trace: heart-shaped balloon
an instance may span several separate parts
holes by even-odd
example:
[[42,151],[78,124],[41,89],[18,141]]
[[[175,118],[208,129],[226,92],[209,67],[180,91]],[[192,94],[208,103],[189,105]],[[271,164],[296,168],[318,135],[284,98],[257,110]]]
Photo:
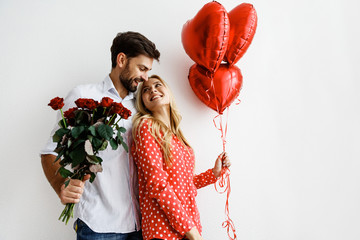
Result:
[[252,4],[246,3],[242,3],[229,12],[228,14],[230,21],[231,28],[230,29],[230,35],[228,47],[224,60],[231,65],[235,64],[245,53],[250,45],[253,39],[257,26],[257,15],[255,9]]
[[199,11],[193,19],[187,21],[184,25],[182,31],[182,43],[185,50],[189,57],[198,64],[212,72],[215,72],[221,63],[225,55],[228,46],[230,26],[229,18],[226,10],[219,2],[214,1],[204,5]]
[[239,68],[235,66],[231,66],[227,64],[221,64],[215,74],[212,74],[195,63],[190,69],[188,78],[193,91],[199,99],[209,107],[216,111],[220,114],[238,97],[242,84],[242,76],[241,72]]

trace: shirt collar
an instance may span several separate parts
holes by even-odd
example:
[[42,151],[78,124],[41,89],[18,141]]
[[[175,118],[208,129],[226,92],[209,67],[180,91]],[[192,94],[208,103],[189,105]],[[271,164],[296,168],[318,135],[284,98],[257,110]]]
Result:
[[[107,75],[104,80],[104,92],[109,92],[116,95],[117,97],[121,98],[118,93],[114,86],[112,81],[109,75]],[[122,100],[127,100],[134,99],[135,97],[135,93],[133,92],[128,92],[128,95]]]

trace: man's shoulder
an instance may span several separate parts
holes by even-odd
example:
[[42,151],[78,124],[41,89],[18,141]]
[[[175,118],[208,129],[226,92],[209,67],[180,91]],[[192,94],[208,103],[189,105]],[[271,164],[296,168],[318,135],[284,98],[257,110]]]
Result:
[[76,96],[81,97],[85,98],[90,97],[95,94],[96,95],[102,92],[103,90],[103,82],[98,82],[96,83],[92,83],[82,84],[78,85],[71,90],[70,93],[72,95],[78,95]]
[[91,83],[82,84],[78,85],[75,87],[73,88],[76,89],[79,91],[97,90],[102,90],[103,88],[103,84],[104,84],[102,80],[101,82]]

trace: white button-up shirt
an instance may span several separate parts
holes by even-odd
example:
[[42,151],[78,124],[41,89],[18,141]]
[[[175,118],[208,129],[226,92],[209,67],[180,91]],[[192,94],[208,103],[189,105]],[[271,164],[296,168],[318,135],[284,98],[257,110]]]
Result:
[[[86,181],[84,191],[79,203],[75,205],[74,218],[79,218],[87,224],[93,231],[103,233],[107,232],[124,233],[128,233],[140,229],[140,213],[136,191],[137,185],[136,180],[137,176],[134,170],[133,160],[129,161],[129,155],[121,145],[115,151],[109,146],[104,151],[100,151],[99,155],[103,160],[102,164],[103,172],[98,173],[93,183]],[[107,76],[103,82],[95,84],[80,85],[72,90],[65,99],[64,104],[63,111],[76,106],[74,101],[80,98],[91,98],[99,102],[104,97],[110,97],[116,102],[120,102],[132,112],[132,116],[136,113],[135,104],[135,94],[130,92],[124,99],[121,98],[115,88],[109,76]],[[54,151],[56,144],[52,140],[53,133],[59,128],[56,124],[45,147],[41,150],[40,154],[50,154],[57,155]],[[123,137],[128,143],[130,149],[132,124],[131,117],[127,120],[121,119],[118,124],[128,130]],[[58,114],[58,122],[61,116]]]

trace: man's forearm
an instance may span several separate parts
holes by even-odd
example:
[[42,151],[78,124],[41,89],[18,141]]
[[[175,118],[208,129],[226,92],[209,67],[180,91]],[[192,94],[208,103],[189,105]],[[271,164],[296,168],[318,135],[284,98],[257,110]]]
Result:
[[41,155],[41,161],[43,170],[46,177],[49,182],[59,197],[60,197],[61,186],[62,186],[65,180],[58,172],[56,175],[56,173],[60,166],[61,165],[57,162],[54,163],[56,156],[54,155],[48,154],[44,154],[46,155]]

